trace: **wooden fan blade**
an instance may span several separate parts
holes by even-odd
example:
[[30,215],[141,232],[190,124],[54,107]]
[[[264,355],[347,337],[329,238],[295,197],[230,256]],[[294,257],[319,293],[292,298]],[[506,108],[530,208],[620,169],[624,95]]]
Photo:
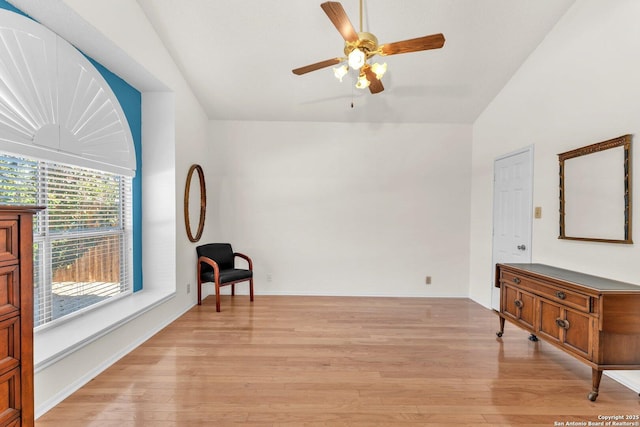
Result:
[[445,41],[443,34],[439,33],[440,34],[435,34],[408,40],[391,43],[380,46],[380,55],[391,55],[434,49],[442,48]]
[[310,72],[338,64],[342,61],[342,58],[335,58],[331,59],[312,64],[292,70],[293,74],[300,75]]
[[321,4],[321,7],[325,12],[338,31],[347,42],[356,42],[359,38],[342,5],[338,2],[326,2]]
[[363,67],[363,70],[369,82],[370,82],[369,89],[372,94],[375,94],[383,91],[384,87],[381,81],[377,78],[375,73],[372,71],[371,67],[367,66],[368,67]]

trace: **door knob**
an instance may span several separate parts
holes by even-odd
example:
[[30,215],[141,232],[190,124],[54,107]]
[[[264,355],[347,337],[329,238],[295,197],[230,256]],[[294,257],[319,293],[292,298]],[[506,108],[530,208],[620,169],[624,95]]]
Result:
[[518,245],[517,248],[518,249],[523,251],[526,250],[526,247],[523,243],[522,245]]

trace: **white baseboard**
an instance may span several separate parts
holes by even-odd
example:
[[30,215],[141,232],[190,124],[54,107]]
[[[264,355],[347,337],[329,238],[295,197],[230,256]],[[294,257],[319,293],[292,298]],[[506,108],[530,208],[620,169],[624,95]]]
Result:
[[640,371],[605,371],[604,373],[609,377],[625,386],[629,388],[637,393],[640,393]]

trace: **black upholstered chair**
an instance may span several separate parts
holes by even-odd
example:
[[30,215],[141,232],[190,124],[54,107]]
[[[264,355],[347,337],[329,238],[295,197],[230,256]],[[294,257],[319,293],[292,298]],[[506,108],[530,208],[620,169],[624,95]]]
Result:
[[[215,283],[216,301],[216,311],[220,313],[220,287],[224,286],[231,285],[231,294],[235,296],[235,284],[239,282],[249,281],[250,291],[250,301],[254,301],[253,280],[253,266],[251,258],[246,255],[239,253],[233,251],[231,244],[225,243],[213,243],[203,245],[196,247],[198,257],[197,266],[198,298],[198,305],[201,305],[202,295],[202,283],[211,282]],[[239,269],[235,267],[235,257],[243,258],[248,264],[248,269]]]

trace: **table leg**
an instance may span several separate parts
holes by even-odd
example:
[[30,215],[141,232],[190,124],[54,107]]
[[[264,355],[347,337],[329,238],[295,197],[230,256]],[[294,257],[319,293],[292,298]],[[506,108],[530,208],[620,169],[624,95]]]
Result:
[[590,401],[594,401],[597,399],[599,391],[599,387],[601,380],[603,372],[602,370],[599,370],[595,368],[592,368],[592,391],[589,393],[588,398]]
[[498,332],[496,332],[497,337],[502,337],[504,332],[505,320],[505,318],[501,316],[499,317],[500,327],[500,328]]

